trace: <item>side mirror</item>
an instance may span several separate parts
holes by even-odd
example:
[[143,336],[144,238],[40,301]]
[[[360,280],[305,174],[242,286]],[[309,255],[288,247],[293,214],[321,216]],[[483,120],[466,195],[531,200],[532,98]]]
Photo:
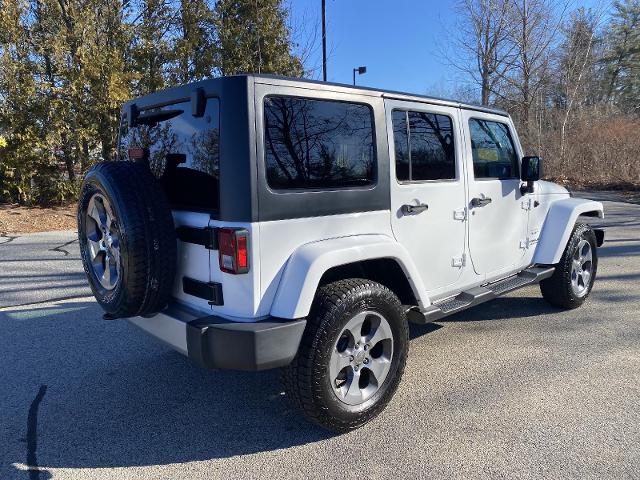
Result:
[[542,159],[537,156],[526,156],[522,158],[521,169],[521,180],[526,183],[521,188],[521,193],[524,194],[533,192],[533,186],[534,182],[539,180],[542,174]]

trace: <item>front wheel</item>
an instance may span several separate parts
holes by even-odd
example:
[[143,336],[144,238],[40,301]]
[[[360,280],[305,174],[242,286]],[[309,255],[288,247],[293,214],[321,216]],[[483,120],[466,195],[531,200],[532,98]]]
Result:
[[283,381],[286,394],[309,419],[323,427],[336,432],[345,432],[360,427],[381,412],[394,394],[404,371],[408,350],[408,326],[399,300],[389,289],[375,282],[362,279],[349,279],[335,282],[320,288],[307,321],[307,325],[298,354],[291,364],[283,370]]
[[540,286],[543,297],[552,305],[564,308],[573,309],[582,305],[590,293],[596,277],[598,263],[596,235],[590,225],[578,223],[574,229],[559,263],[552,277],[541,281]]

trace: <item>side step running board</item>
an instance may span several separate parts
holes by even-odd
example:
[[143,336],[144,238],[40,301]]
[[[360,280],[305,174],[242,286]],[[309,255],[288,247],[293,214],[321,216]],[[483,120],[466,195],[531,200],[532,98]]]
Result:
[[550,277],[554,274],[555,267],[532,267],[513,276],[482,286],[476,287],[466,291],[462,292],[454,297],[449,298],[436,302],[421,312],[417,312],[417,310],[412,310],[408,317],[411,322],[423,324],[428,323],[467,309],[493,299],[504,294],[531,284],[539,283],[542,280]]

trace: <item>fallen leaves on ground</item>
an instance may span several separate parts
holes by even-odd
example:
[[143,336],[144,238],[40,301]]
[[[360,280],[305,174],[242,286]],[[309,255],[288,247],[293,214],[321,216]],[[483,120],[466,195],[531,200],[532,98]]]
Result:
[[28,207],[11,204],[0,204],[0,235],[7,235],[21,233],[32,233],[48,231],[71,230],[76,230],[77,226],[76,219],[76,204],[74,203],[68,205],[45,208],[39,207]]

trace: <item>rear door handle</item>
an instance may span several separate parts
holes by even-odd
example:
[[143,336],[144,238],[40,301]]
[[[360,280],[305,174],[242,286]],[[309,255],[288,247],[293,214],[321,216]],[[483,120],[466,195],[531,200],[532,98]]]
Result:
[[410,215],[417,214],[421,213],[425,211],[429,208],[427,204],[422,204],[414,205],[404,204],[406,205],[402,205],[401,209],[403,214],[406,215]]
[[471,206],[474,207],[483,207],[491,203],[492,202],[492,198],[486,197],[480,198],[476,197],[471,200]]

